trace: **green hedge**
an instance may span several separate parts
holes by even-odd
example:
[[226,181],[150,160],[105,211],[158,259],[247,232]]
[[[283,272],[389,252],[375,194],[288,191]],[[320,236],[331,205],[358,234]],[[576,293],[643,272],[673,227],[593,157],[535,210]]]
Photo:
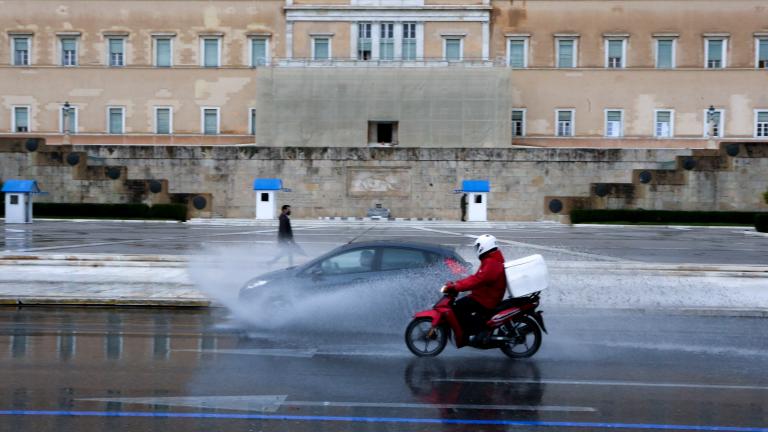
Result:
[[760,214],[755,217],[755,229],[759,232],[761,232],[768,233],[768,214]]
[[158,204],[151,207],[145,204],[94,204],[72,203],[33,203],[33,216],[38,217],[89,218],[118,219],[168,219],[184,221],[187,219],[187,206],[182,204]]
[[573,210],[570,215],[572,223],[616,223],[620,222],[631,223],[681,223],[716,224],[754,225],[757,215],[768,215],[768,213],[725,211],[665,211],[636,209],[638,210]]

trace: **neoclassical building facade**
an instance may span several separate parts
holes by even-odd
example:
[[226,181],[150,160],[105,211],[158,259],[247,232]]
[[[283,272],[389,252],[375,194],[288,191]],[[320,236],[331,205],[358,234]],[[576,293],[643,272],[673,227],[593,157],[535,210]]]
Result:
[[768,8],[763,0],[676,0],[200,0],[151,2],[132,0],[8,0],[0,17],[0,136],[39,136],[51,143],[108,144],[308,146],[497,147],[524,146],[569,147],[702,148],[715,140],[768,140]]

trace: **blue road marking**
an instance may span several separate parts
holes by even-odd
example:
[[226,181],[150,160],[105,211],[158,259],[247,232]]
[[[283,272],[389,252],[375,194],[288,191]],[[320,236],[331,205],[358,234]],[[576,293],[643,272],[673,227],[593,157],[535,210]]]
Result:
[[700,431],[732,432],[768,432],[768,428],[758,427],[706,426],[663,424],[647,424],[625,423],[536,421],[456,419],[420,418],[376,417],[316,416],[283,415],[191,412],[151,412],[87,411],[34,410],[1,410],[0,416],[50,416],[73,417],[115,417],[138,418],[178,418],[238,420],[275,420],[321,422],[395,423],[426,424],[479,425],[543,427],[576,428],[611,429]]

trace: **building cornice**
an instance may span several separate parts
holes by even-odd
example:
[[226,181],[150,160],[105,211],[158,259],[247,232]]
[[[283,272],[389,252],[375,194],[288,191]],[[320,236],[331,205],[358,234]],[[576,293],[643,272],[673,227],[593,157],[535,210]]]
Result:
[[286,21],[291,22],[303,21],[322,22],[344,21],[348,22],[359,21],[413,21],[417,22],[434,21],[442,21],[481,22],[486,23],[490,22],[490,14],[493,7],[480,5],[462,6],[407,6],[391,7],[369,6],[351,6],[341,5],[337,6],[319,5],[295,5],[284,7],[286,15]]

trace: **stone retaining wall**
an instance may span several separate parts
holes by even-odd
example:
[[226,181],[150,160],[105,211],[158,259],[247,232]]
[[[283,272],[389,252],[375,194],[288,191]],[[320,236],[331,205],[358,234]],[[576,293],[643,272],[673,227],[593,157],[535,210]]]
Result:
[[[31,153],[22,145],[5,143],[0,150],[0,173],[3,178],[35,178],[49,194],[38,199],[53,202],[189,202],[194,216],[212,216],[242,218],[254,217],[255,194],[251,187],[256,177],[279,177],[292,192],[278,192],[278,204],[291,203],[296,217],[365,216],[367,209],[378,203],[390,209],[393,217],[458,219],[460,215],[460,196],[454,193],[464,179],[491,179],[488,213],[489,220],[564,220],[573,202],[594,207],[717,210],[767,210],[760,194],[768,187],[768,159],[743,152],[735,157],[723,156],[727,166],[701,165],[698,170],[685,170],[679,166],[682,158],[695,156],[691,150],[637,149],[485,149],[293,147],[282,148],[238,147],[92,146],[59,147],[42,145]],[[669,172],[674,184],[644,184],[637,179],[639,171]],[[553,197],[562,197],[566,204],[559,214],[551,213],[548,205]],[[595,184],[620,184],[600,191],[609,195],[595,198]],[[149,185],[154,182],[156,191],[160,181],[160,193],[151,191]]]

